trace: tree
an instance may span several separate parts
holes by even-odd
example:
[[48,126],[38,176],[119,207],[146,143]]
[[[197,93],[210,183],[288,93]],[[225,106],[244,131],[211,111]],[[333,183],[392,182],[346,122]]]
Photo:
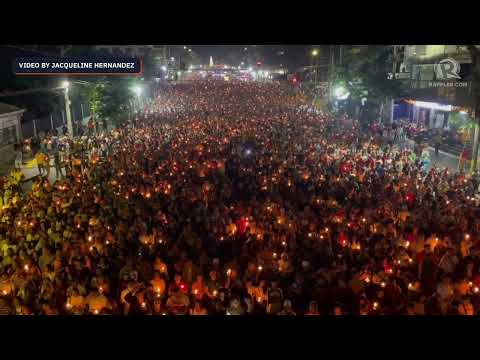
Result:
[[361,46],[346,51],[343,61],[343,66],[336,68],[333,75],[333,80],[334,88],[342,87],[351,94],[348,101],[354,103],[357,107],[362,104],[362,119],[368,123],[382,115],[386,105],[390,99],[398,96],[402,93],[403,87],[400,81],[388,78],[391,71],[391,49],[387,46]]
[[83,86],[80,96],[84,99],[88,101],[93,118],[97,126],[100,122],[105,130],[107,127],[107,120],[116,125],[125,119],[131,111],[131,106],[130,101],[132,97],[131,89],[134,79],[129,77],[115,78],[96,78],[87,85]]

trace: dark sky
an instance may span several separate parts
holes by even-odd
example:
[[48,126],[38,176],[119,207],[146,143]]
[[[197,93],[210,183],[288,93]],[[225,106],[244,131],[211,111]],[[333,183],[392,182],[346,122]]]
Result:
[[[268,66],[277,66],[281,64],[284,66],[295,67],[307,65],[309,61],[308,53],[312,46],[304,45],[191,45],[192,49],[201,57],[204,62],[208,62],[209,57],[213,56],[215,63],[224,62],[234,66],[239,64],[242,61],[249,63],[260,61]],[[247,51],[243,50],[247,47]]]

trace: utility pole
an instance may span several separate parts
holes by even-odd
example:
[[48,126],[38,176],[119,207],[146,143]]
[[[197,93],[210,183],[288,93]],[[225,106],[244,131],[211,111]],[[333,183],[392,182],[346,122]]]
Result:
[[65,107],[66,111],[67,123],[67,127],[70,138],[74,136],[74,132],[72,119],[71,108],[70,106],[71,104],[69,97],[69,86],[67,85],[65,86],[64,95]]
[[[393,45],[393,52],[392,71],[392,79],[394,80],[396,79],[397,69],[397,56],[398,58],[397,51],[397,45]],[[392,125],[393,121],[394,111],[394,106],[395,100],[392,96],[391,101],[390,122]]]
[[328,90],[328,100],[330,104],[332,100],[333,82],[333,75],[335,63],[335,47],[334,45],[330,45],[329,63],[328,74],[329,79]]

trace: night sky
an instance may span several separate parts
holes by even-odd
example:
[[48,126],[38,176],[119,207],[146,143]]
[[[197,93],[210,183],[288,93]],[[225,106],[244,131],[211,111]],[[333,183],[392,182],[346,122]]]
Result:
[[[267,66],[278,66],[281,64],[286,67],[297,67],[307,65],[309,61],[308,54],[312,46],[304,45],[191,45],[192,49],[199,55],[203,62],[208,62],[210,56],[213,56],[215,63],[226,63],[234,66],[239,64],[242,61],[249,63],[260,61]],[[245,51],[245,46],[248,50]]]

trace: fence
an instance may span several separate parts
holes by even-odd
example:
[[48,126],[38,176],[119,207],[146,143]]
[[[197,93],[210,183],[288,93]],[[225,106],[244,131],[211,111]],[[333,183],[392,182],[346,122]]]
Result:
[[[47,132],[53,129],[60,130],[67,122],[66,114],[64,109],[52,113],[48,116],[33,119],[22,123],[22,130],[23,138],[28,138],[36,136],[43,132]],[[76,103],[72,101],[71,108],[72,120],[75,128],[76,123],[84,120],[91,115],[89,105],[82,103]]]

